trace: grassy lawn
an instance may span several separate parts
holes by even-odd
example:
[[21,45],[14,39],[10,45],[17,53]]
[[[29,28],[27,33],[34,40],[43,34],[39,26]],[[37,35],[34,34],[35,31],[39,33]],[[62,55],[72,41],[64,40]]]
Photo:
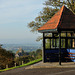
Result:
[[36,59],[38,60],[31,61],[25,64],[19,66],[13,67],[6,69],[0,70],[0,72],[1,72],[13,69],[22,67],[34,64],[40,61],[42,61],[42,57],[41,59]]

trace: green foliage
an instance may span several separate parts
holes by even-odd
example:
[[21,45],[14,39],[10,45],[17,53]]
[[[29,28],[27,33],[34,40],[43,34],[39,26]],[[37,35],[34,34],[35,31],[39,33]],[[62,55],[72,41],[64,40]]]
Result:
[[[46,47],[46,49],[50,49],[50,40],[48,39],[46,39],[45,49]],[[51,41],[51,43],[52,43],[52,42]]]
[[[35,53],[34,51],[29,53],[24,52],[22,49],[19,50],[15,53],[18,54],[20,52],[24,53],[23,54],[23,56],[17,57],[16,59],[15,54],[11,53],[13,52],[7,51],[4,49],[0,47],[0,69],[2,69],[6,68],[6,66],[7,64],[9,68],[15,66],[15,62],[17,66],[22,65],[22,60],[24,64],[29,62],[35,60],[37,56],[37,60],[39,58],[41,58],[42,53],[40,49],[38,49]],[[29,56],[29,54],[30,54],[30,55]],[[34,57],[33,58],[33,56],[34,56]]]
[[30,56],[35,58],[36,54],[36,52],[34,51],[30,52],[29,53]]
[[25,64],[26,63],[30,61],[34,60],[34,58],[30,56],[20,56],[22,57],[15,58],[14,61],[16,62],[17,66],[22,64],[22,60]]
[[74,14],[75,12],[75,0],[49,0],[47,1],[43,4],[48,5],[56,8],[60,8],[62,5],[66,5]]
[[10,67],[12,67],[14,62],[13,63],[14,55],[14,54],[8,51],[7,51],[4,49],[0,47],[0,67],[1,69],[5,68],[8,63],[9,68]]
[[36,59],[38,59],[42,58],[42,50],[41,49],[37,49],[36,52]]
[[[46,49],[50,49],[50,44],[51,44],[51,48],[55,47],[55,39],[51,39],[51,43],[50,43],[50,39],[46,39],[45,46]],[[65,42],[66,40],[65,39],[61,39],[61,48],[65,48]],[[71,44],[69,43],[71,43],[71,39],[68,39],[67,44],[68,44],[68,48],[71,48]],[[56,39],[56,47],[59,48],[59,39]],[[66,37],[66,33],[61,33],[61,37]],[[71,34],[69,33],[67,33],[67,37],[71,37]],[[53,35],[56,37],[59,37],[59,35],[57,34]]]
[[42,50],[40,49],[38,49],[35,51],[30,52],[30,56],[34,58],[35,59],[43,58],[42,57]]
[[29,29],[30,27],[32,32],[38,31],[37,30],[38,28],[42,26],[55,14],[58,10],[59,9],[54,9],[50,7],[46,7],[42,9],[44,10],[42,11],[41,11],[39,16],[35,18],[35,21],[30,22],[28,25]]

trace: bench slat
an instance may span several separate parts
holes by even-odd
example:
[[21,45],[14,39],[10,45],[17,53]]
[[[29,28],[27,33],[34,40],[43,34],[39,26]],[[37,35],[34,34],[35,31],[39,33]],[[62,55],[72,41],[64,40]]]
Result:
[[75,54],[75,53],[70,53],[69,51],[69,54]]

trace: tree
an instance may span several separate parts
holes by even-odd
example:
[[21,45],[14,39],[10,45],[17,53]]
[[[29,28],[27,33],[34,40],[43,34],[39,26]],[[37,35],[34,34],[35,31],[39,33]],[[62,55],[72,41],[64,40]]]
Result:
[[44,7],[42,11],[41,11],[39,16],[35,18],[35,21],[30,22],[28,25],[29,29],[30,27],[32,32],[38,31],[37,30],[38,28],[42,26],[55,14],[63,4],[67,6],[74,14],[75,12],[75,0],[47,0],[49,1],[45,1],[44,5],[46,5],[46,7]]
[[10,68],[11,67],[14,65],[14,54],[8,51],[7,51],[0,46],[0,68],[2,69],[6,67],[7,64]]
[[48,7],[43,8],[43,11],[41,11],[39,16],[35,18],[35,21],[30,22],[28,25],[29,29],[30,27],[32,32],[38,31],[37,30],[38,28],[42,26],[55,14],[58,10],[58,7],[57,9],[55,8],[50,7],[46,6]]
[[34,60],[34,58],[30,56],[21,56],[19,57],[14,59],[15,63],[16,61],[17,66],[20,65],[22,65],[22,61],[25,63],[29,62],[33,60]]
[[38,59],[42,58],[42,50],[41,49],[37,49],[36,52],[36,59]]
[[58,8],[59,7],[60,8],[63,4],[67,6],[74,14],[75,12],[75,0],[49,0],[45,2],[45,5],[54,6],[52,7]]

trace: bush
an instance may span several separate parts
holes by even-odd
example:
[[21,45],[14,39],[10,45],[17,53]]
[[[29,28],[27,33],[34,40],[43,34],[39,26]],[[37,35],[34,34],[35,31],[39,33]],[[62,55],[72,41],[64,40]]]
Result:
[[7,51],[4,49],[0,47],[0,69],[2,69],[6,68],[6,65],[9,65],[9,67],[12,67],[14,63],[13,58],[14,60],[14,54],[8,51]]
[[30,61],[34,60],[34,58],[30,56],[22,56],[20,57],[14,59],[14,60],[17,65],[18,66],[22,64],[22,60],[25,64],[26,63]]

